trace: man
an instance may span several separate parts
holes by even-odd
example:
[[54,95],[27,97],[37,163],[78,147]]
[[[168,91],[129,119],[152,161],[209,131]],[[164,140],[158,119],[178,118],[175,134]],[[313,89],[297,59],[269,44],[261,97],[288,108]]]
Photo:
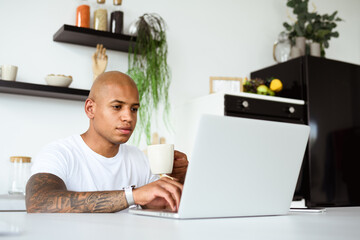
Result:
[[[187,168],[188,162],[185,154],[175,151],[174,158],[174,167],[172,175],[175,180],[165,177],[159,179],[150,172],[149,164],[146,157],[139,149],[125,144],[130,137],[135,127],[137,119],[137,111],[139,107],[139,97],[136,85],[130,77],[122,73],[113,71],[101,74],[94,82],[88,98],[85,103],[85,112],[90,120],[89,129],[81,135],[76,135],[50,144],[43,149],[35,159],[32,169],[32,175],[27,184],[26,191],[26,202],[27,212],[115,212],[126,208],[133,204],[137,204],[147,208],[169,208],[174,211],[178,209],[184,180]],[[136,188],[131,191],[131,185],[136,185]]]

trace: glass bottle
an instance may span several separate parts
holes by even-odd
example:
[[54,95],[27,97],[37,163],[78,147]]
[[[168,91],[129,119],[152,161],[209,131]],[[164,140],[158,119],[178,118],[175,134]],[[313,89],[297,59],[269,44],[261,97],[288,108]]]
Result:
[[10,177],[8,193],[11,194],[16,194],[25,195],[25,190],[26,184],[30,176],[31,158],[32,157],[18,156],[13,156],[11,157],[10,158]]
[[115,12],[114,10],[111,14],[110,25],[110,32],[115,33],[121,34],[123,30],[123,12],[119,10],[122,2],[122,0],[113,0],[113,4],[115,7]]
[[105,2],[105,0],[97,0],[97,8],[94,12],[94,29],[96,30],[107,31],[107,11],[104,6]]
[[76,10],[76,26],[79,27],[90,28],[90,7],[87,0],[81,0],[79,5]]

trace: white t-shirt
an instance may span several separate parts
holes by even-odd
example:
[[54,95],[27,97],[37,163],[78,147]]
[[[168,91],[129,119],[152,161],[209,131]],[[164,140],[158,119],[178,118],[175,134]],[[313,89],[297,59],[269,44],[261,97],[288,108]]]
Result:
[[80,135],[72,135],[74,136],[59,140],[45,146],[35,158],[31,170],[32,175],[38,173],[50,173],[55,175],[63,180],[68,190],[77,192],[92,191],[120,190],[124,187],[132,185],[139,187],[147,184],[158,179],[158,177],[151,174],[149,163],[147,158],[144,153],[135,147],[124,144],[120,145],[118,154],[111,158],[107,158],[94,152],[83,140]]

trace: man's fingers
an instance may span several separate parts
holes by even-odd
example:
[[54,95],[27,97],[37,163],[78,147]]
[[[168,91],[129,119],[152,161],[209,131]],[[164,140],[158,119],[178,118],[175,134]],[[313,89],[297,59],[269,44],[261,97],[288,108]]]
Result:
[[188,165],[188,161],[184,159],[176,159],[174,162],[174,168],[185,167],[189,166]]
[[180,188],[180,189],[182,193],[183,187],[183,185],[182,184],[178,182],[165,177],[163,178],[162,178],[158,181],[164,181],[173,185],[178,186],[176,187]]
[[155,193],[155,196],[158,197],[164,198],[167,202],[173,211],[176,211],[177,209],[178,204],[174,201],[173,196],[172,194],[161,187],[159,187],[157,193]]
[[183,159],[187,160],[187,158],[186,154],[183,153],[176,150],[174,150],[174,155],[175,159],[180,158],[178,159]]
[[171,183],[165,182],[167,183],[161,184],[161,188],[162,187],[172,194],[172,198],[174,198],[176,202],[176,206],[178,207],[180,202],[181,191],[183,191],[176,185]]

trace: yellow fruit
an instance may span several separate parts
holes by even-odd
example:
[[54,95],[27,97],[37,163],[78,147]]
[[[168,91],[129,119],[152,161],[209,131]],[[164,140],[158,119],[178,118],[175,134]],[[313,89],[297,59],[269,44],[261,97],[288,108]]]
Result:
[[280,92],[282,90],[283,86],[282,82],[278,79],[273,79],[270,84],[270,89],[275,92]]

